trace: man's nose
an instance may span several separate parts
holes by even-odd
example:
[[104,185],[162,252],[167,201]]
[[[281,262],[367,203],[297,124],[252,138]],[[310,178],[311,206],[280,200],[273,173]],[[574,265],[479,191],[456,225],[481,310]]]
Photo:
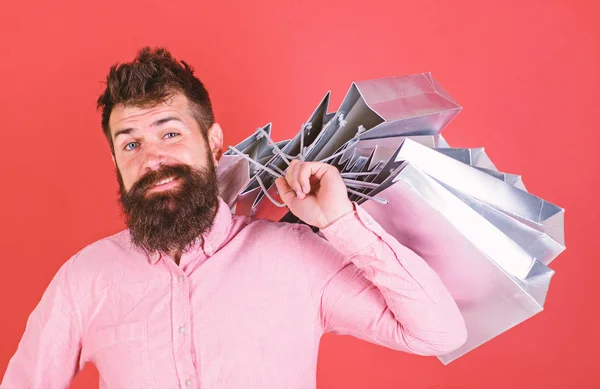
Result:
[[144,153],[143,168],[145,172],[152,170],[158,170],[162,164],[165,164],[166,160],[166,155],[160,146],[146,143]]

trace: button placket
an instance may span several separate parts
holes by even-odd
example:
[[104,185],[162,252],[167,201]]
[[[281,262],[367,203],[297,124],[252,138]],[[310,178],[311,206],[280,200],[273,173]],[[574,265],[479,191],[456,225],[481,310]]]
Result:
[[192,360],[191,352],[192,348],[191,329],[190,286],[180,268],[173,262],[168,264],[172,274],[171,291],[172,295],[171,310],[171,325],[174,333],[173,340],[173,353],[175,357],[175,365],[178,377],[180,383],[185,383],[195,372],[195,367]]

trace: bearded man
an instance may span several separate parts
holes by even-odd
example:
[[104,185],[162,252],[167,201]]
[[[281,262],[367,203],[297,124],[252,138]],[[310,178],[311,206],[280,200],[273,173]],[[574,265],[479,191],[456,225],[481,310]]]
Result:
[[165,49],[143,48],[132,62],[113,66],[108,73],[106,89],[98,100],[104,133],[112,151],[127,229],[91,244],[69,259],[58,271],[27,321],[25,332],[0,385],[2,389],[42,389],[65,388],[88,361],[98,368],[101,389],[200,388],[204,389],[315,388],[319,340],[324,333],[346,334],[400,351],[424,355],[441,355],[460,347],[466,339],[465,323],[449,292],[424,260],[390,236],[357,204],[350,202],[340,173],[332,165],[294,160],[284,177],[275,181],[280,195],[292,213],[307,224],[321,229],[318,236],[306,225],[268,222],[234,215],[219,197],[215,168],[223,149],[223,132],[214,117],[208,93],[187,62],[178,61]]

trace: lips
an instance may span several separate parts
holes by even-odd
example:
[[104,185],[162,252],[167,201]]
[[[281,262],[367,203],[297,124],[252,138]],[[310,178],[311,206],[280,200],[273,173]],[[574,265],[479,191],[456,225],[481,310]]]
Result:
[[159,180],[147,188],[147,193],[160,192],[167,191],[175,188],[179,186],[181,179],[176,175]]
[[171,177],[166,178],[160,181],[159,181],[152,186],[158,186],[166,184],[172,181],[176,178],[175,176],[171,176]]

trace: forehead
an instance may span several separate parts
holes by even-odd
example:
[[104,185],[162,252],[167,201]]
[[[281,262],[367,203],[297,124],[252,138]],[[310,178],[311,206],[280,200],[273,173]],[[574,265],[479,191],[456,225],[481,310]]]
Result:
[[112,133],[119,128],[128,127],[142,127],[151,124],[158,116],[166,114],[173,115],[177,117],[189,125],[194,121],[189,105],[188,98],[184,95],[179,93],[170,97],[166,100],[157,104],[145,106],[137,106],[121,104],[115,105],[111,112],[109,120],[109,127]]

